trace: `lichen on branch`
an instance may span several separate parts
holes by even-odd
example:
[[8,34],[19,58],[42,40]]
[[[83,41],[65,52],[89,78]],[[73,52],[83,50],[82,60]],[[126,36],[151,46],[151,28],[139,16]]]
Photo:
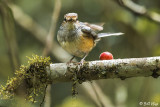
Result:
[[51,77],[52,81],[57,82],[67,82],[72,81],[72,79],[74,72],[77,72],[77,78],[78,82],[83,82],[89,80],[109,79],[114,78],[119,78],[123,80],[127,78],[136,77],[146,77],[151,76],[155,78],[158,78],[160,75],[160,57],[146,57],[144,58],[137,58],[119,59],[109,60],[93,61],[85,62],[82,67],[81,65],[79,70],[78,67],[78,63],[71,63],[69,66],[65,64],[67,63],[50,64],[50,69],[46,70],[49,72],[47,73],[51,73]]
[[35,98],[40,94],[42,94],[45,87],[45,86],[51,82],[50,77],[50,76],[46,71],[46,67],[50,65],[51,64],[50,59],[50,57],[44,57],[36,55],[31,56],[33,57],[26,57],[30,60],[28,60],[28,64],[27,66],[21,65],[19,71],[18,69],[15,73],[15,76],[7,80],[7,82],[5,86],[1,86],[0,93],[0,94],[4,100],[5,99],[13,98],[17,90],[24,81],[25,83],[25,87],[27,91],[26,94],[26,99],[30,101],[35,102]]
[[15,72],[15,77],[12,78],[8,80],[6,86],[1,86],[0,94],[5,98],[10,98],[14,96],[16,92],[16,91],[22,84],[25,80],[26,89],[27,89],[26,95],[26,99],[30,101],[35,102],[35,97],[44,92],[45,87],[49,84],[59,82],[73,82],[72,91],[72,95],[76,95],[76,85],[77,83],[81,83],[87,81],[103,79],[116,78],[120,78],[123,80],[127,78],[136,77],[146,77],[151,76],[157,79],[160,75],[160,57],[152,57],[140,58],[118,59],[110,60],[94,61],[84,62],[83,66],[79,65],[79,63],[72,63],[68,64],[64,63],[51,64],[50,62],[50,58],[48,56],[47,58],[35,55],[32,58],[28,57],[29,61],[27,66],[22,65],[19,70]]

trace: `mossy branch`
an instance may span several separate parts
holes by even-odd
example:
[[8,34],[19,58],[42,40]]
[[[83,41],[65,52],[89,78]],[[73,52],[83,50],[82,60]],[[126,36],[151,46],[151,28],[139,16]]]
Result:
[[[51,64],[50,59],[49,57],[45,58],[35,55],[34,54],[32,58],[28,57],[29,58],[28,65],[26,66],[22,65],[19,70],[15,72],[15,77],[12,78],[8,80],[6,86],[1,86],[0,95],[2,95],[4,99],[5,98],[9,98],[13,97],[15,93],[18,88],[23,82],[24,81],[27,83],[26,86],[27,91],[26,95],[26,99],[30,101],[35,102],[35,97],[39,95],[39,94],[43,94],[43,91],[47,83],[48,84],[59,82],[72,82],[76,84],[77,82],[82,83],[82,82],[101,79],[118,78],[124,79],[132,77],[140,77],[138,76],[144,77],[153,76],[151,77],[157,78],[160,74],[160,57],[137,58],[123,59],[107,60],[99,61],[95,61],[85,62],[82,67],[79,63],[71,63],[68,65],[64,63]],[[76,95],[76,88],[74,84],[73,86],[72,95]]]
[[35,98],[40,95],[38,94],[43,94],[44,87],[48,84],[51,83],[50,78],[50,77],[47,73],[45,69],[50,65],[50,58],[48,57],[44,57],[36,55],[33,55],[33,57],[28,57],[29,61],[27,66],[21,65],[20,69],[15,72],[15,77],[10,78],[7,82],[6,85],[7,86],[1,86],[0,89],[0,95],[1,95],[3,99],[8,99],[14,97],[14,96],[16,92],[23,83],[24,81],[26,86],[25,87],[26,89],[25,98],[30,101],[34,102],[36,101]]
[[73,63],[72,63],[68,66],[64,63],[54,64],[50,64],[50,68],[47,70],[49,74],[50,72],[51,74],[51,78],[54,83],[59,82],[65,82],[72,81],[72,77],[75,72],[77,73],[77,78],[79,82],[82,82],[88,80],[108,79],[113,78],[117,78],[124,79],[132,77],[139,77],[139,76],[143,77],[152,76],[156,78],[160,75],[160,57],[149,57],[145,58],[137,58],[121,59],[109,60],[101,61],[97,61],[85,62],[83,66],[83,67]]

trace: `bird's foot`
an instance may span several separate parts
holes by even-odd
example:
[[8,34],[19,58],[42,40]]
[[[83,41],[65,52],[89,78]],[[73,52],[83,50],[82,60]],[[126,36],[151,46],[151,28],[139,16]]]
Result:
[[80,70],[83,66],[85,61],[83,58],[79,63],[78,61],[78,71],[80,71]]
[[83,58],[79,63],[80,66],[83,66],[85,61]]
[[73,61],[72,60],[76,57],[74,56],[66,63],[68,67],[71,63],[76,63]]

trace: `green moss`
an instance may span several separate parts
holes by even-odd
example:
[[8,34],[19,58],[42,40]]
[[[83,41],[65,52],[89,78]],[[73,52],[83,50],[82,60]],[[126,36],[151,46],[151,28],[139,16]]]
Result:
[[50,77],[47,73],[45,69],[46,69],[46,67],[50,65],[50,57],[44,57],[36,55],[31,56],[33,57],[26,57],[30,60],[28,60],[28,64],[27,66],[21,65],[19,71],[18,69],[15,73],[15,77],[8,79],[6,84],[5,86],[1,86],[0,91],[0,93],[3,99],[8,99],[13,98],[16,93],[16,92],[20,86],[24,83],[25,83],[26,93],[26,100],[28,100],[34,102],[35,102],[35,98],[41,94],[43,94],[45,86],[50,83],[51,83]]

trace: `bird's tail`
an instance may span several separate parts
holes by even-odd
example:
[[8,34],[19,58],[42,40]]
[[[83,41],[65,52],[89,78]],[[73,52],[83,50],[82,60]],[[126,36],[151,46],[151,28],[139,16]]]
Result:
[[101,37],[113,36],[117,36],[125,34],[120,32],[118,33],[100,33],[99,32],[98,37],[103,38]]

